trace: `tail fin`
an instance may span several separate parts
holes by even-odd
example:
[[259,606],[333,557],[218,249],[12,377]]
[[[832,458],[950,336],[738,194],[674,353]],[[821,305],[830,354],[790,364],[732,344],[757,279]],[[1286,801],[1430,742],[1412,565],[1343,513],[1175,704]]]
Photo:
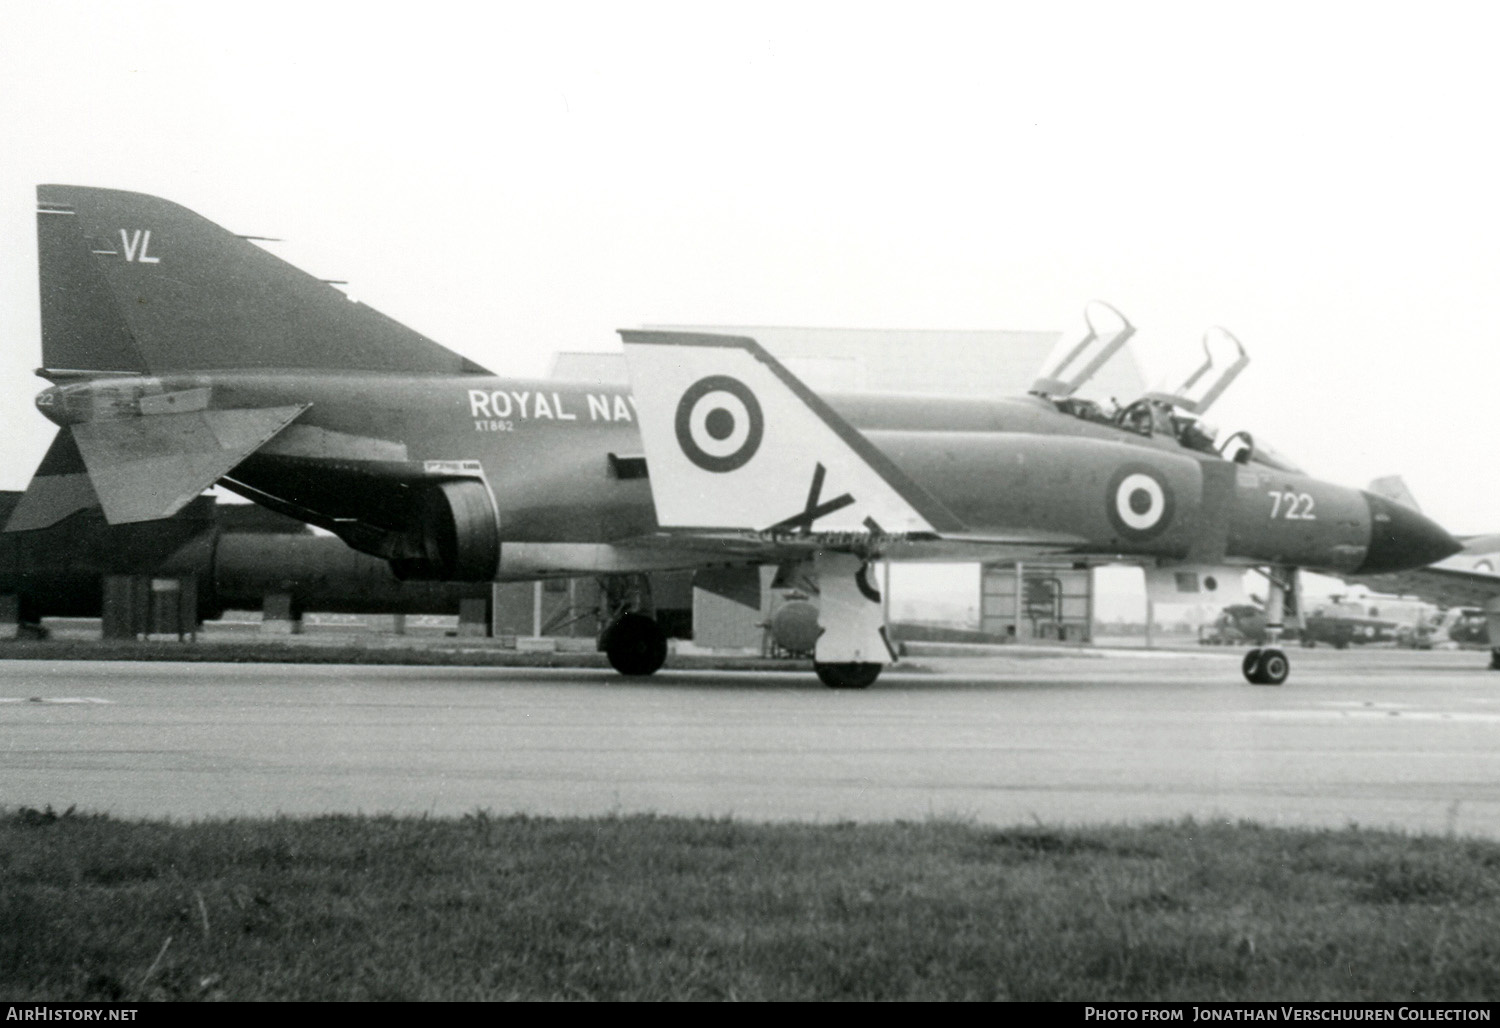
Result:
[[664,527],[761,531],[789,536],[819,533],[931,535],[962,530],[961,522],[754,341],[743,337],[666,332],[622,331],[658,520]]
[[486,372],[483,368],[376,311],[351,300],[335,288],[177,204],[144,194],[88,187],[45,185],[37,187],[44,368],[51,370],[109,371],[154,374],[184,371],[246,369],[326,369],[460,374]]
[[1367,491],[1402,505],[1414,511],[1420,512],[1420,506],[1402,478],[1398,475],[1376,478],[1367,486]]

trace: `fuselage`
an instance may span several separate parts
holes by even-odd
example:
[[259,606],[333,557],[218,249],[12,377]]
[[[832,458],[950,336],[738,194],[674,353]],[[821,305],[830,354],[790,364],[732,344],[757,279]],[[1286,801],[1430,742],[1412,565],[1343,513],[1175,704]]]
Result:
[[[827,397],[829,404],[960,521],[974,537],[1036,542],[1058,553],[1240,564],[1288,564],[1335,572],[1372,573],[1422,565],[1451,553],[1451,539],[1425,518],[1373,495],[1254,460],[1239,464],[1173,436],[1072,416],[1040,396],[987,399],[863,395]],[[642,450],[633,400],[625,386],[473,376],[311,372],[213,372],[146,378],[101,378],[52,388],[37,399],[42,412],[61,424],[133,415],[140,396],[209,390],[210,408],[243,409],[307,405],[298,418],[232,471],[233,482],[328,518],[356,520],[395,529],[409,510],[404,494],[426,480],[478,470],[494,501],[501,543],[613,543],[658,531],[649,478],[642,474]],[[897,547],[891,555],[921,557],[922,550]]]

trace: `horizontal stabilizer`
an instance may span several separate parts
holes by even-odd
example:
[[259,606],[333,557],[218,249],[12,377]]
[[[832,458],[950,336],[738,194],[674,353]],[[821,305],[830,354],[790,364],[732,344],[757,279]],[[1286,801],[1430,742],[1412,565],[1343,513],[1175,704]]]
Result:
[[763,532],[780,539],[839,533],[861,538],[895,534],[927,536],[964,530],[959,520],[751,338],[690,333],[625,331],[623,336],[658,520],[663,527]]
[[26,491],[20,498],[5,527],[5,532],[35,530],[50,527],[75,512],[98,506],[99,500],[90,482],[86,468],[70,430],[64,427],[56,435]]
[[305,409],[305,405],[261,409],[207,410],[145,417],[99,420],[76,425],[71,429],[89,477],[110,525],[168,518],[270,439]]

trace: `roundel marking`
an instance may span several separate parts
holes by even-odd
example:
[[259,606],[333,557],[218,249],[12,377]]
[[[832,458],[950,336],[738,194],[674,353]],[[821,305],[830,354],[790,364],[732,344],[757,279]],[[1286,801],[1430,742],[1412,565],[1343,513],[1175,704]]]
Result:
[[1112,524],[1126,539],[1141,540],[1152,538],[1167,528],[1171,522],[1175,504],[1174,497],[1169,485],[1157,471],[1144,465],[1128,465],[1119,469],[1111,478],[1106,497],[1106,510]]
[[761,408],[754,394],[745,384],[730,376],[714,375],[700,379],[685,391],[676,409],[675,432],[681,449],[691,462],[707,471],[721,473],[732,471],[746,464],[758,451],[764,432],[764,421]]

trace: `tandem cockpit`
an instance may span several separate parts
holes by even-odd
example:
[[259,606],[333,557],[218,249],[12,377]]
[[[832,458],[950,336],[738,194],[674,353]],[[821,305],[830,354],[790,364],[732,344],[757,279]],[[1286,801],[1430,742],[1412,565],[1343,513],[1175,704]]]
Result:
[[1135,328],[1118,310],[1101,301],[1091,301],[1085,309],[1086,332],[1080,340],[1060,342],[1029,393],[1048,402],[1060,412],[1076,418],[1150,438],[1172,439],[1183,448],[1244,464],[1254,463],[1297,474],[1302,470],[1245,431],[1236,431],[1220,443],[1217,428],[1202,417],[1250,362],[1243,346],[1229,331],[1215,326],[1203,336],[1204,359],[1178,387],[1152,391],[1126,405],[1111,402],[1110,407],[1075,394],[1134,336]]

